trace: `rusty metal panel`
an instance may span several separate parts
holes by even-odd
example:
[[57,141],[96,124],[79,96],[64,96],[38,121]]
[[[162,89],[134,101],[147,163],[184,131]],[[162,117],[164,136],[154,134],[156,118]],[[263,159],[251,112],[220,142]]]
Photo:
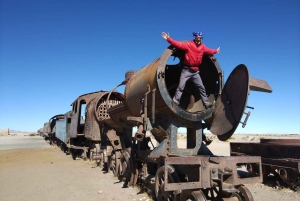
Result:
[[119,104],[115,106],[108,109],[108,112],[110,116],[113,121],[118,123],[114,129],[118,130],[119,131],[123,129],[121,128],[125,125],[131,127],[138,126],[138,125],[137,121],[133,121],[129,118],[127,118],[132,116],[132,114],[128,107],[126,102],[124,101]]
[[68,124],[70,123],[69,120],[71,111],[65,114],[63,119],[60,119],[56,121],[56,131],[55,135],[58,139],[66,144],[70,143],[69,142],[69,137],[70,139],[69,132],[69,128]]
[[72,138],[76,138],[77,136],[77,132],[78,120],[79,116],[78,113],[74,113],[76,114],[72,114],[71,118],[71,122],[70,137]]
[[264,170],[263,173],[266,178],[270,173],[278,176],[285,182],[293,189],[297,189],[297,184],[299,187],[300,162],[300,151],[299,153],[300,145],[300,139],[261,139],[261,143],[230,143],[231,155],[256,155],[262,157],[262,165]]
[[293,145],[300,146],[300,139],[260,139],[260,143],[274,144],[281,145]]
[[[165,191],[192,189],[210,187],[210,183],[207,183],[209,180],[208,174],[204,175],[203,174],[202,169],[202,158],[198,157],[167,157],[169,158],[165,158],[165,171],[164,175],[165,175],[164,181],[165,185]],[[191,182],[169,183],[168,180],[168,171],[167,167],[170,165],[175,165],[173,164],[180,165],[200,165],[199,168],[200,177],[197,182]],[[203,178],[202,179],[202,175],[203,175]]]
[[230,149],[231,153],[238,153],[239,155],[243,155],[260,156],[268,156],[268,151],[265,149],[266,148],[261,146],[257,143],[246,143],[230,142]]
[[67,144],[66,137],[66,132],[67,134],[66,130],[67,122],[64,118],[63,120],[58,120],[56,123],[56,137],[60,140],[66,144]]
[[116,131],[112,130],[108,130],[106,136],[107,134],[108,139],[110,142],[114,150],[120,150],[122,149],[122,145],[121,142],[120,137],[116,135]]
[[100,133],[100,127],[95,116],[96,98],[93,98],[86,106],[85,120],[85,124],[84,131],[85,137],[93,141],[99,141],[101,140]]
[[266,81],[257,79],[255,78],[250,77],[249,82],[249,84],[250,90],[254,91],[258,91],[271,93],[272,91],[272,89]]
[[246,107],[249,91],[249,73],[247,68],[245,65],[241,64],[234,69],[231,73],[226,82],[221,95],[217,99],[212,118],[212,122],[210,127],[210,131],[214,134],[217,135],[220,140],[224,141],[228,139],[233,134],[241,120],[244,111]]
[[259,156],[267,158],[289,158],[300,159],[300,151],[299,153],[300,145],[300,140],[290,139],[291,140],[286,139],[282,140],[270,140],[264,139],[266,140],[262,140],[262,143],[239,143],[231,142],[230,144],[230,148],[232,153],[237,153],[247,155],[255,156]]
[[262,158],[262,163],[265,165],[271,165],[279,167],[286,167],[291,168],[295,171],[299,173],[300,173],[300,160],[298,159],[286,159],[288,158],[280,159],[264,158]]
[[[223,182],[227,184],[238,185],[247,183],[251,183],[262,182],[261,157],[222,157],[194,156],[195,157],[171,157],[165,158],[165,176],[164,180],[165,184],[165,191],[178,190],[190,189],[201,188],[210,188],[213,184],[211,183],[214,179],[215,176]],[[167,168],[170,165],[180,165],[182,170],[186,166],[195,165],[199,165],[199,177],[197,181],[189,182],[172,183],[168,183],[168,179]],[[256,174],[250,174],[244,175],[240,174],[241,170],[237,169],[242,165],[246,165],[251,164],[256,166],[257,170]]]
[[108,92],[104,91],[100,90],[102,91],[98,91],[85,94],[79,96],[73,103],[81,100],[85,100],[87,105],[89,102],[100,94],[106,93]]
[[[158,65],[159,59],[159,58],[141,69],[134,74],[133,74],[131,78],[126,85],[125,92],[124,94],[126,98],[127,104],[133,116],[139,116],[140,114],[140,110],[142,106],[140,99],[147,92],[148,88],[147,86],[150,85],[151,90],[156,88],[156,70]],[[162,103],[161,99],[159,100],[160,96],[156,95],[155,97],[157,98],[156,103],[158,107],[160,102],[161,103]],[[155,92],[158,93],[160,92]]]

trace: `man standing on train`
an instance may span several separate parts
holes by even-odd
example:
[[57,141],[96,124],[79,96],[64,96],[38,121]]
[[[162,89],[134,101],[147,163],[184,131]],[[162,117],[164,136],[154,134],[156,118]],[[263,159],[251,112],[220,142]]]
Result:
[[176,48],[185,51],[185,57],[183,63],[184,65],[181,73],[180,80],[179,84],[174,97],[173,98],[173,103],[179,104],[183,91],[187,81],[191,79],[193,83],[198,89],[203,103],[206,109],[211,108],[214,102],[210,103],[206,95],[206,91],[199,73],[199,67],[202,61],[203,54],[212,55],[220,52],[220,46],[217,50],[207,48],[202,42],[203,36],[203,32],[194,32],[191,34],[195,37],[194,40],[187,42],[180,42],[175,40],[171,38],[169,34],[162,32],[162,37],[169,43]]

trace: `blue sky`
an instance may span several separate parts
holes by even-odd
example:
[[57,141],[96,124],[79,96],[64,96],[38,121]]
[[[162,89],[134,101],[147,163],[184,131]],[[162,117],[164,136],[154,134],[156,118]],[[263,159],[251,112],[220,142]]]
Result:
[[172,38],[179,40],[192,40],[191,33],[195,31],[202,31],[204,35],[204,44],[211,48],[221,47],[221,52],[216,56],[227,77],[236,66],[242,63],[249,68],[250,76],[268,81],[274,93],[251,92],[248,101],[248,105],[254,107],[246,127],[239,126],[236,133],[251,133],[300,134],[300,39],[300,1],[294,0],[285,1],[281,0],[271,1],[256,0],[248,1],[176,1],[113,1],[92,0],[88,1],[70,0],[0,0],[0,129],[8,128],[23,131],[36,131],[52,116],[66,112],[71,109],[70,105],[79,95],[100,90],[109,90],[121,82],[128,70],[138,70],[160,56],[169,44],[161,38],[161,31],[169,32]]

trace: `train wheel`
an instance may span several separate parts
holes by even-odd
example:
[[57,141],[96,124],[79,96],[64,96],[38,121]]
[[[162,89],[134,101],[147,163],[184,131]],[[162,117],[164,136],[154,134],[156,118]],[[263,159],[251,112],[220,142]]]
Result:
[[100,154],[100,159],[96,160],[97,166],[101,168],[103,168],[103,160],[104,160],[103,156],[104,156],[103,152],[101,152],[100,148],[100,144],[95,144],[96,151],[96,155]]
[[112,154],[109,159],[108,164],[109,171],[111,171],[114,175],[116,171],[116,156],[115,152],[112,152]]
[[137,183],[138,177],[138,164],[137,160],[133,157],[131,157],[130,160],[130,171],[128,177],[129,178],[130,176],[130,181],[129,185],[134,187]]
[[114,174],[114,176],[118,178],[118,180],[122,170],[121,167],[122,169],[121,162],[120,158],[116,158],[116,170]]
[[122,154],[121,161],[122,170],[121,171],[121,175],[126,175],[127,172],[130,171],[130,154],[126,151],[125,150]]
[[204,193],[208,200],[212,200],[217,198],[221,198],[222,196],[222,192],[221,187],[220,189],[221,183],[219,182],[214,182],[217,184],[215,185],[211,188],[203,189],[203,193]]
[[63,151],[65,151],[63,143],[59,143],[59,144],[61,151],[65,152]]
[[66,147],[66,155],[70,155],[70,148],[68,147]]
[[181,193],[181,197],[180,201],[207,201],[207,200],[204,194],[201,190],[195,191],[189,190],[185,190]]
[[115,177],[119,178],[120,174],[122,170],[121,167],[122,169],[121,162],[121,151],[117,151],[113,152],[113,153],[111,157],[110,167],[113,167],[112,171],[113,171]]
[[74,161],[75,159],[76,161],[78,154],[77,156],[76,150],[72,149],[70,149],[71,155]]
[[238,198],[239,201],[254,201],[254,199],[251,193],[248,188],[244,186],[241,186],[238,188],[239,192],[237,193],[233,193],[231,197],[234,197]]
[[[158,201],[174,201],[179,199],[177,199],[179,192],[177,191],[165,191],[164,189],[165,185],[164,178],[164,165],[157,170],[155,177],[155,194]],[[168,183],[176,183],[180,181],[180,180],[175,170],[172,166],[168,166],[167,168],[168,172]]]

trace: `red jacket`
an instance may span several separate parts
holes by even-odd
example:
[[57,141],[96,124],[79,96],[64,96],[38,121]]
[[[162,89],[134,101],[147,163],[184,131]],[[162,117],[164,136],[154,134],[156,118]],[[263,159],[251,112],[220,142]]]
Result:
[[202,60],[203,54],[210,55],[217,53],[217,50],[210,49],[208,48],[202,43],[200,45],[196,45],[196,44],[193,40],[188,42],[181,42],[171,39],[173,38],[168,38],[168,40],[167,41],[173,46],[178,49],[186,51],[185,52],[185,58],[183,63],[188,66],[192,69],[196,71],[199,70],[199,66],[202,62]]

